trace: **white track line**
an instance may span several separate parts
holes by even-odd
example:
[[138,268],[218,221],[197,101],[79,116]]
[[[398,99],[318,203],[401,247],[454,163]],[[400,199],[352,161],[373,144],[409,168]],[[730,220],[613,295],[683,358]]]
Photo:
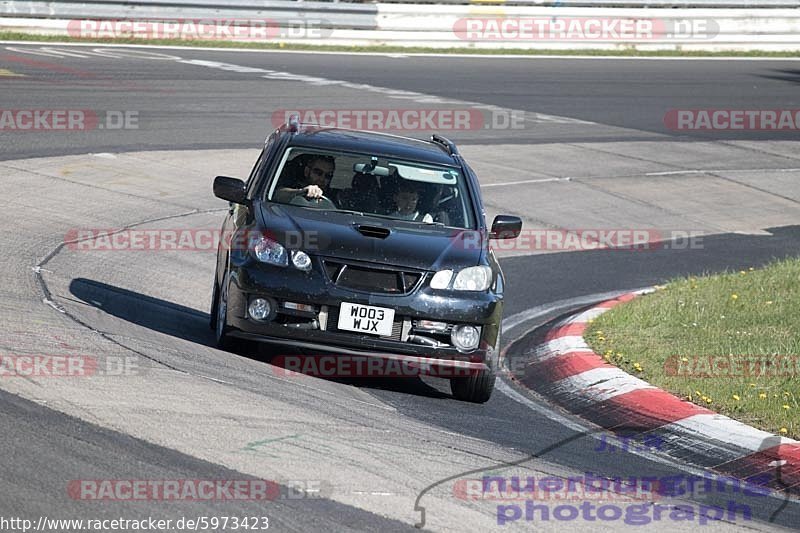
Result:
[[800,57],[757,57],[725,56],[702,57],[660,56],[608,56],[554,55],[479,54],[441,53],[372,52],[331,51],[230,48],[136,44],[72,43],[74,42],[25,41],[9,40],[11,41],[0,41],[0,44],[58,46],[139,48],[225,52],[321,55],[376,56],[397,59],[420,57],[442,58],[483,59],[569,60],[584,60],[662,61],[800,61]]

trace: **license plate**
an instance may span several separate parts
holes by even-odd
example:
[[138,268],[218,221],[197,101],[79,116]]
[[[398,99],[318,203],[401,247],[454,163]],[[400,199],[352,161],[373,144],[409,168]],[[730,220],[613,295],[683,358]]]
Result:
[[371,334],[381,336],[387,336],[391,335],[395,311],[391,309],[379,307],[348,303],[342,303],[341,306],[338,321],[338,329],[343,330]]

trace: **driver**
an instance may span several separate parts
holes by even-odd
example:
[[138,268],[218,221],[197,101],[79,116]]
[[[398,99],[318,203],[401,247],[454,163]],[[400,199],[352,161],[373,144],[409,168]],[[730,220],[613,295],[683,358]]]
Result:
[[276,193],[276,200],[283,202],[289,202],[293,198],[297,196],[302,196],[308,199],[320,199],[324,194],[324,189],[327,188],[334,174],[335,166],[335,159],[331,156],[314,154],[307,160],[303,170],[302,178],[298,177],[287,187],[280,188]]

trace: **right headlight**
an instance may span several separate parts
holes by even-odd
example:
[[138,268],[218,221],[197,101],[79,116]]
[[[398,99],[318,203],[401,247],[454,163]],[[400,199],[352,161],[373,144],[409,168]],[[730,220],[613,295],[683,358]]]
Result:
[[464,291],[483,291],[488,289],[492,281],[492,269],[488,266],[476,266],[461,270],[457,275],[453,284],[453,289]]
[[255,258],[261,262],[284,267],[288,265],[288,255],[286,249],[279,243],[260,234],[255,234],[250,236],[249,248]]

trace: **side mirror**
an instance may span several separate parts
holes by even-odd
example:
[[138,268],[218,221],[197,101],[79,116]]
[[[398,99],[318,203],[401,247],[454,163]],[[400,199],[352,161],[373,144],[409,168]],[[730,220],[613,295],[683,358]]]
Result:
[[246,204],[246,183],[239,179],[223,176],[217,176],[214,181],[213,188],[214,195],[221,199],[238,204]]
[[520,234],[522,227],[522,222],[519,217],[507,215],[497,215],[494,219],[489,237],[491,239],[514,239]]

